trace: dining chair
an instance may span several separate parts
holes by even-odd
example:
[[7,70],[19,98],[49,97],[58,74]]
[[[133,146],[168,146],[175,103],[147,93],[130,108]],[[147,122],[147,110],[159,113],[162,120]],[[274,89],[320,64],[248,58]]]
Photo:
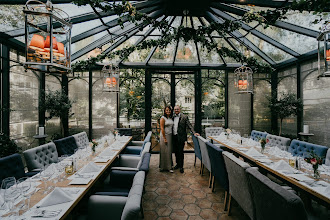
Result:
[[212,184],[212,192],[214,192],[215,182],[216,179],[218,181],[225,191],[225,203],[224,205],[226,210],[228,194],[229,186],[228,175],[225,164],[223,154],[224,150],[220,148],[209,142],[206,142],[207,151],[210,158],[211,170],[212,170],[211,175],[213,179]]
[[206,146],[207,140],[201,136],[197,136],[201,152],[202,158],[202,164],[201,175],[203,175],[204,169],[204,167],[209,170],[210,174],[209,179],[209,187],[211,187],[212,181],[212,176],[211,172],[212,172],[211,168],[211,164],[209,154]]
[[15,153],[15,154],[0,158],[0,182],[1,184],[2,180],[8,177],[15,177],[16,180],[21,178],[24,177],[29,176],[29,177],[34,175],[38,173],[36,172],[31,172],[25,173],[24,167],[21,155],[17,153]]
[[150,130],[147,135],[144,140],[145,141],[131,141],[126,148],[125,148],[123,153],[128,154],[140,154],[141,151],[144,147],[146,143],[151,142],[151,137],[152,133]]
[[327,152],[325,160],[325,165],[330,166],[330,149],[328,149]]
[[[138,171],[134,176],[133,181],[128,181],[125,179],[113,177],[111,178],[115,179],[120,186],[126,185],[129,187],[127,195],[123,195],[119,194],[119,192],[106,195],[107,194],[103,194],[94,195],[90,196],[88,203],[88,219],[92,220],[96,219],[101,220],[105,219],[106,220],[110,218],[115,219],[129,220],[138,219],[140,212],[143,218],[142,200],[143,188],[144,190],[145,172],[143,171]],[[119,172],[117,171],[110,171],[113,172]],[[131,171],[125,171],[128,172],[133,172]]]
[[150,159],[151,155],[149,152],[143,152],[141,156],[142,157],[135,157],[124,155],[126,154],[119,155],[118,159],[114,162],[113,167],[110,168],[113,170],[126,170],[145,171],[147,174],[149,170]]
[[257,168],[251,167],[246,170],[250,186],[252,190],[252,198],[255,208],[255,215],[257,220],[279,220],[277,219],[286,220],[298,219],[301,220],[308,220],[307,214],[302,201],[298,196],[290,192],[279,185],[273,182],[268,178],[259,172]]
[[73,136],[69,136],[58,140],[56,140],[54,142],[56,146],[58,154],[59,157],[63,155],[70,155],[74,154],[75,151],[78,147],[76,143],[75,138]]
[[58,161],[58,153],[55,144],[52,142],[24,151],[23,153],[26,163],[27,167],[29,171],[40,171],[44,168],[43,167],[53,163],[57,163]]
[[202,166],[202,158],[201,151],[198,139],[197,138],[193,133],[191,133],[193,142],[195,155],[194,162],[194,166],[196,166],[196,158],[197,158],[201,161],[201,165],[200,172],[201,174]]
[[232,196],[240,206],[247,214],[252,220],[256,219],[255,216],[255,209],[253,204],[251,192],[251,188],[249,184],[247,174],[245,169],[250,168],[250,165],[241,160],[235,156],[231,153],[227,152],[222,152],[223,156],[227,172],[228,172],[229,189],[228,210],[228,215],[230,215],[231,207],[231,198]]
[[141,156],[143,152],[149,152],[151,147],[151,142],[147,142],[141,147],[137,147],[133,149],[134,148],[127,148],[127,147],[123,150],[122,154],[132,156],[136,156],[140,157]]
[[205,130],[205,135],[207,139],[210,136],[218,136],[223,132],[226,130],[222,127],[206,127]]
[[76,142],[77,147],[80,148],[85,148],[89,147],[89,140],[86,132],[82,132],[72,135],[74,138]]
[[315,154],[322,158],[323,158],[323,163],[325,162],[325,158],[328,150],[328,147],[320,145],[313,144],[311,143],[298,140],[294,139],[291,143],[288,151],[294,156],[298,156],[302,157],[309,156],[309,152],[310,154],[313,150]]

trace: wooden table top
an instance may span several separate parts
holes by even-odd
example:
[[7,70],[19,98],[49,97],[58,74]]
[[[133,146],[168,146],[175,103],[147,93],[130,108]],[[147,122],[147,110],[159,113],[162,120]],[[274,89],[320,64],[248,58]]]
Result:
[[[65,212],[60,218],[60,220],[61,220],[65,219],[81,200],[95,184],[104,173],[111,165],[117,157],[128,144],[132,139],[132,137],[130,137],[122,147],[118,150],[112,150],[117,152],[116,153],[113,157],[112,159],[105,163],[95,162],[95,164],[99,165],[103,165],[103,168],[101,172],[93,179],[86,185],[69,185],[69,184],[72,180],[73,179],[68,179],[69,176],[64,173],[64,174],[66,178],[62,181],[55,184],[55,187],[78,188],[76,187],[83,188],[84,188],[84,190],[80,195],[73,203]],[[40,190],[31,196],[30,205],[31,209],[34,206],[45,197],[48,196],[43,194],[43,184],[39,185],[41,186],[37,186],[42,189]],[[102,152],[105,148],[103,150],[94,156],[91,156],[90,160],[84,162],[81,167],[82,167],[89,163]],[[51,181],[46,182],[51,184]]]
[[[236,153],[246,160],[253,163],[254,164],[276,177],[282,180],[283,180],[298,189],[305,192],[318,200],[324,201],[322,202],[329,207],[330,207],[330,199],[309,187],[308,187],[292,177],[286,175],[275,170],[254,158],[245,154],[245,153],[241,151],[236,147],[232,147],[210,136],[209,138],[218,143],[224,146],[230,150]],[[280,160],[284,160],[288,161],[288,159],[279,158],[271,155],[266,154],[264,154],[270,158],[267,158],[275,162]],[[324,175],[321,175],[321,179],[319,179],[329,183],[329,177],[328,176]],[[328,177],[327,180],[323,177]],[[246,147],[247,149],[251,147]]]

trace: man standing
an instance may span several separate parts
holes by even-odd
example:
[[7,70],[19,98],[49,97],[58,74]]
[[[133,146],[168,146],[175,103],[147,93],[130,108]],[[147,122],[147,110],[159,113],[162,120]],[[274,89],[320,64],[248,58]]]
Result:
[[174,110],[174,116],[173,137],[173,149],[175,153],[176,161],[177,165],[173,168],[176,169],[180,168],[180,172],[182,173],[184,172],[183,165],[184,159],[184,155],[183,151],[185,142],[187,139],[187,128],[188,128],[193,132],[195,136],[199,136],[199,134],[195,132],[189,120],[188,116],[184,115],[181,111],[180,107],[175,105]]

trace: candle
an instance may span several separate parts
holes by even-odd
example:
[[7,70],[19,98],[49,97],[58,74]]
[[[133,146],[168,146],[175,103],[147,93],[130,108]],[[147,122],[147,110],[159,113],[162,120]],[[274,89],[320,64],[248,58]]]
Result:
[[304,125],[303,128],[303,133],[307,133],[305,134],[309,133],[309,125]]
[[44,131],[44,127],[39,127],[39,135],[44,135],[45,134]]

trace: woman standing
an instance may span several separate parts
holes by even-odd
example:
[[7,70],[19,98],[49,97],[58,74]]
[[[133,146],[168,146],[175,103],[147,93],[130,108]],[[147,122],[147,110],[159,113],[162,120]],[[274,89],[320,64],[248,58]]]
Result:
[[173,125],[174,123],[172,118],[173,114],[173,112],[171,106],[167,106],[164,110],[164,115],[161,117],[160,122],[160,130],[161,128],[160,137],[160,163],[159,168],[160,166],[160,171],[166,171],[173,172],[172,167],[173,164],[172,159],[172,131]]

